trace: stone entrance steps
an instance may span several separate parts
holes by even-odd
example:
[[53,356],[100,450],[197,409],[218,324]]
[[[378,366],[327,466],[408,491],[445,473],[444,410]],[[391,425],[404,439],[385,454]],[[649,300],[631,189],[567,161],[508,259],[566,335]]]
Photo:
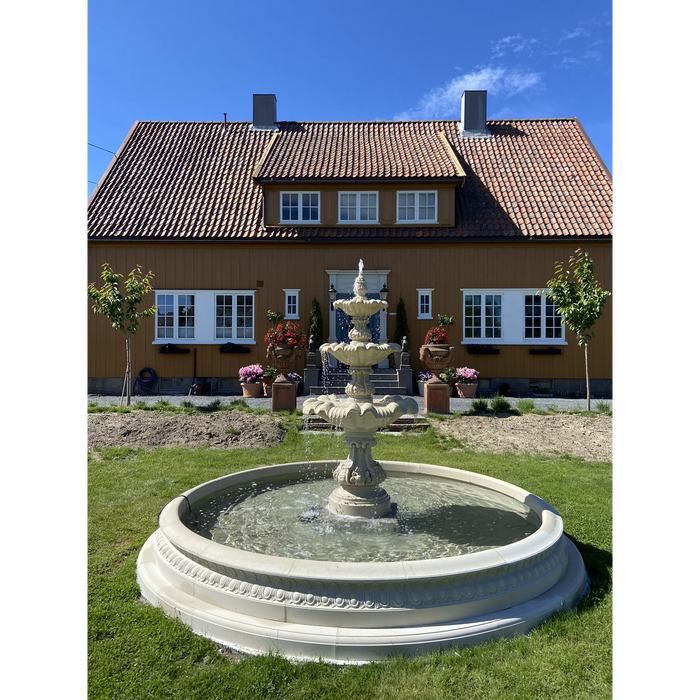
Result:
[[[399,386],[398,371],[390,369],[376,369],[370,377],[371,381],[375,387],[375,395],[406,395],[406,388]],[[327,394],[344,394],[346,385],[350,382],[351,378],[348,372],[332,370],[326,373],[325,378],[321,386],[311,386],[309,389],[310,394],[314,395]]]
[[[426,430],[430,425],[426,422],[418,422],[414,416],[403,416],[389,426],[379,429],[378,432],[391,432],[415,430]],[[312,430],[328,430],[335,427],[317,417],[311,417],[305,424],[305,429]]]

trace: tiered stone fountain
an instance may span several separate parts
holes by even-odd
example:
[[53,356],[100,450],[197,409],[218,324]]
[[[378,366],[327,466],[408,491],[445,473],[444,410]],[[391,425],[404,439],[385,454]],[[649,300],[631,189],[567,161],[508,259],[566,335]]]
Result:
[[349,366],[351,379],[344,396],[319,396],[305,401],[304,415],[316,415],[344,429],[348,459],[282,464],[239,472],[200,485],[176,497],[161,510],[158,529],[145,543],[137,562],[137,578],[144,597],[200,634],[231,647],[255,654],[273,650],[290,658],[362,663],[397,653],[417,653],[527,632],[555,612],[573,608],[588,587],[581,554],[564,535],[562,519],[551,506],[522,488],[472,472],[424,464],[374,460],[375,431],[418,409],[414,399],[400,396],[374,397],[370,368],[398,348],[393,344],[371,344],[367,321],[387,302],[367,299],[361,264],[352,299],[334,302],[354,320],[349,343],[325,344],[322,348]]
[[323,344],[319,350],[329,353],[348,366],[351,379],[346,388],[347,399],[333,395],[307,399],[302,410],[305,415],[317,415],[329,423],[342,427],[345,433],[344,444],[349,447],[349,456],[334,469],[333,476],[340,485],[330,496],[329,508],[334,514],[375,518],[384,516],[391,511],[391,498],[379,485],[387,478],[383,467],[373,459],[371,450],[377,443],[375,435],[378,429],[390,425],[407,413],[416,414],[419,407],[413,398],[387,395],[379,399],[373,399],[374,387],[370,380],[373,366],[401,349],[399,345],[392,343],[377,344],[370,342],[369,318],[387,307],[387,301],[366,298],[367,286],[362,275],[363,265],[360,259],[359,274],[353,286],[355,296],[351,299],[334,301],[334,305],[352,318],[353,326],[349,333],[350,342]]

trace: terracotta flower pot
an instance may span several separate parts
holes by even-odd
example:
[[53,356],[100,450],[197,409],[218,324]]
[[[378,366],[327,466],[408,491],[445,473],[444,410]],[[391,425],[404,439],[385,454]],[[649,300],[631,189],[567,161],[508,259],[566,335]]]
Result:
[[241,383],[244,398],[257,398],[262,397],[263,391],[263,383]]
[[286,344],[270,343],[267,352],[267,358],[271,359],[275,367],[280,370],[280,374],[276,380],[284,381],[286,378],[281,375],[286,375],[295,359],[294,355],[299,353],[299,346]]
[[439,374],[450,362],[454,355],[454,348],[448,344],[427,344],[420,347],[419,359],[433,372],[433,378],[431,382],[435,380],[440,381]]
[[460,398],[474,398],[476,395],[477,387],[477,383],[457,383],[456,386],[457,391]]

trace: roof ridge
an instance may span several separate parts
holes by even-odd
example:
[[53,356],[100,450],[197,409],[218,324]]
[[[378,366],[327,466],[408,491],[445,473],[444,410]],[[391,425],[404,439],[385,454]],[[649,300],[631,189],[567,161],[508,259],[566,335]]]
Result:
[[[408,120],[385,119],[381,120],[281,120],[276,123],[285,124],[442,124],[446,123],[458,124],[461,119],[436,119]],[[568,117],[527,118],[529,117],[487,119],[486,123],[513,122],[541,122],[564,121],[575,121],[577,117]],[[137,120],[142,124],[206,124],[219,125],[224,124],[224,120]],[[225,125],[252,125],[253,121],[241,120],[227,120]]]

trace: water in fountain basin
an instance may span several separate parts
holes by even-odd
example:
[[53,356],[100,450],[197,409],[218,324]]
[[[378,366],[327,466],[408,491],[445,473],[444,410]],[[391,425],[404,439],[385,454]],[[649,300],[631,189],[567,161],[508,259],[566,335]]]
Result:
[[398,505],[394,517],[376,519],[344,517],[330,513],[327,506],[329,495],[338,484],[331,478],[310,478],[308,474],[281,482],[245,485],[234,492],[219,496],[198,505],[186,525],[197,533],[216,542],[236,548],[268,555],[301,559],[356,562],[383,562],[451,557],[498,547],[523,539],[537,530],[542,522],[527,506],[505,495],[471,484],[425,475],[397,475],[393,473],[384,484]]

